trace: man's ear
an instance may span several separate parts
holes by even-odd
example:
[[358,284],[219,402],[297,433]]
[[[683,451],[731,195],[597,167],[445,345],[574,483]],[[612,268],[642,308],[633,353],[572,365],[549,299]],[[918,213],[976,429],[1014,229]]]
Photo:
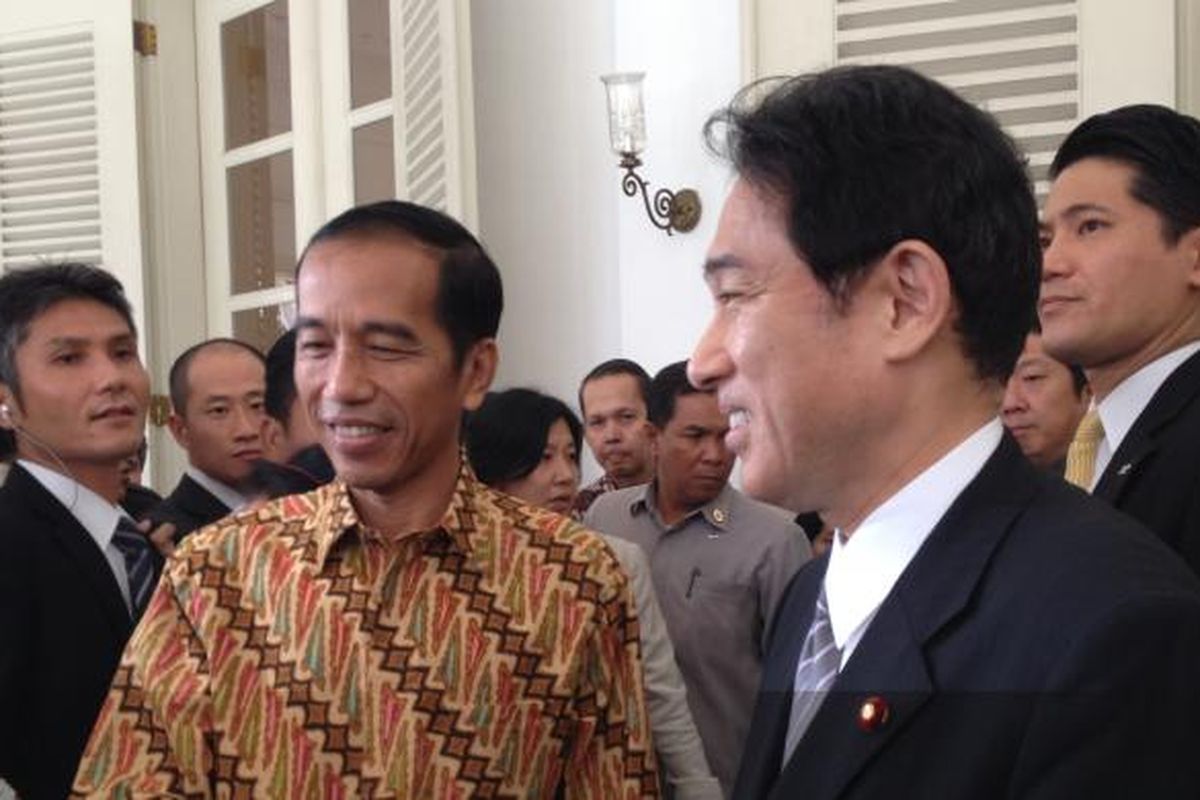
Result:
[[897,243],[884,255],[868,280],[882,297],[885,330],[882,353],[888,360],[899,361],[910,359],[924,351],[950,324],[955,313],[954,298],[946,263],[936,251],[923,241],[910,239]]
[[660,438],[660,431],[654,424],[648,421],[644,421],[645,430],[650,452],[652,457],[657,460],[659,454]]
[[1178,245],[1184,248],[1189,260],[1189,285],[1195,289],[1200,289],[1200,225],[1183,234]]
[[8,385],[4,383],[0,383],[0,429],[9,430],[14,430],[17,424],[16,416],[19,412],[13,393]]
[[474,343],[465,355],[460,372],[460,385],[463,395],[462,406],[464,410],[473,411],[480,406],[494,379],[499,359],[499,353],[496,341],[492,338],[487,338]]
[[189,437],[189,431],[185,420],[173,410],[168,419],[168,427],[173,437],[180,447],[186,451],[188,449]]

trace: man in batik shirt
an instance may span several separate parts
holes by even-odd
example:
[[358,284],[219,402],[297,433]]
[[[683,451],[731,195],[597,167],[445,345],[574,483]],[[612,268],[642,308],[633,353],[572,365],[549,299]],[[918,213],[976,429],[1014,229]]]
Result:
[[76,778],[76,793],[94,796],[188,794],[243,796],[556,797],[629,798],[657,795],[657,777],[644,707],[636,618],[625,576],[603,540],[576,524],[493,492],[479,483],[459,456],[459,416],[479,404],[493,377],[501,299],[500,274],[475,239],[457,223],[432,210],[391,201],[348,211],[316,232],[301,259],[297,277],[297,388],[339,476],[336,481],[307,495],[288,497],[204,529],[179,550],[123,658]]

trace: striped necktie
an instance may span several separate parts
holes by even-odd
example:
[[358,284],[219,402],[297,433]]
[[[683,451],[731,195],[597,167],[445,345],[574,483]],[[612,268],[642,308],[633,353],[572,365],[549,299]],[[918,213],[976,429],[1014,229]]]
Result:
[[818,598],[812,623],[801,649],[799,661],[795,674],[790,718],[781,768],[787,764],[793,752],[822,704],[840,669],[841,653],[835,642],[829,616],[826,596],[823,589]]
[[136,621],[144,610],[152,589],[155,575],[155,565],[154,548],[146,534],[139,530],[130,518],[123,516],[119,519],[112,541],[124,560],[132,609],[131,616]]
[[1064,475],[1067,481],[1089,492],[1092,485],[1098,448],[1105,434],[1102,421],[1096,409],[1092,408],[1085,414],[1078,427],[1068,450]]

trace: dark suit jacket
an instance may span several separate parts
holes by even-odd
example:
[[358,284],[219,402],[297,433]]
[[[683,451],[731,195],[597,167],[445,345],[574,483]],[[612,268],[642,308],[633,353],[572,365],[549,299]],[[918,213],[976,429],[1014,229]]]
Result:
[[[801,569],[776,615],[752,725],[733,798],[833,798],[1154,798],[1195,797],[1200,773],[1200,584],[1183,563],[1140,527],[1057,478],[1035,471],[1009,437],[943,517],[885,600],[787,765],[780,770],[795,669],[829,559],[821,558]],[[859,726],[860,709],[871,696],[889,709],[886,723],[868,731]]]
[[132,627],[129,613],[105,555],[69,511],[20,466],[14,466],[0,493],[0,775],[26,800],[66,798],[84,747]]
[[1200,573],[1200,352],[1178,367],[1161,386],[1121,443],[1095,488],[1094,494],[1143,523],[1181,555],[1196,571]]
[[231,509],[189,476],[184,474],[173,492],[147,514],[156,526],[168,522],[175,525],[174,541],[179,542],[183,537],[197,529],[231,514]]

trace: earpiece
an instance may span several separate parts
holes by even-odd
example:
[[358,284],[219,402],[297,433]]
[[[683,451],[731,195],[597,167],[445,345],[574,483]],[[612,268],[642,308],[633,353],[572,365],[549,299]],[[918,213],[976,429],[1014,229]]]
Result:
[[0,416],[4,416],[3,417],[5,421],[10,421],[11,414],[10,409],[7,403],[0,403]]

